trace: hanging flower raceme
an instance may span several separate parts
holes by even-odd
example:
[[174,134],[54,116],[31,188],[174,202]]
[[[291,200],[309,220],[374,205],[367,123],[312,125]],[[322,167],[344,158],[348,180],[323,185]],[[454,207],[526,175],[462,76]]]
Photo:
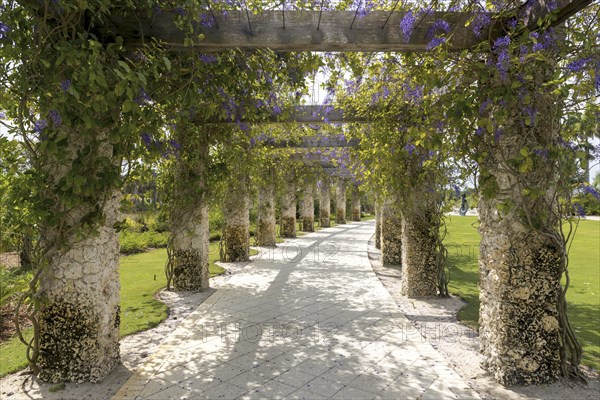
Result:
[[409,10],[403,17],[400,23],[400,28],[402,32],[405,42],[409,42],[411,36],[414,29],[414,25],[416,21],[416,19],[412,11]]

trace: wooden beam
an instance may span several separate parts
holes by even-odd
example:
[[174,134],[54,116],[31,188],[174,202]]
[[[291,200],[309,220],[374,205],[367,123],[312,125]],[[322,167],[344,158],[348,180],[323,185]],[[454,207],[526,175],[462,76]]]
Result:
[[552,21],[551,26],[557,26],[573,15],[582,10],[591,4],[594,0],[528,0],[520,7],[519,14],[527,27],[531,30],[535,30],[537,27],[537,21],[550,13],[550,6],[553,6],[556,13],[556,19]]
[[[453,33],[449,43],[450,48],[456,50],[471,48],[481,41],[466,24],[474,15],[463,12],[434,12],[424,17],[407,42],[399,26],[405,11],[372,11],[362,18],[354,20],[355,11],[293,11],[270,10],[257,14],[249,14],[249,21],[245,10],[229,10],[226,16],[216,12],[212,27],[204,27],[197,20],[194,25],[195,33],[205,37],[190,46],[184,46],[186,35],[175,23],[176,13],[164,11],[149,18],[112,16],[108,19],[110,25],[99,27],[97,32],[104,37],[122,36],[130,47],[155,38],[174,50],[197,52],[212,52],[233,49],[251,50],[267,48],[278,51],[333,51],[356,52],[368,51],[391,52],[426,51],[431,38],[430,29],[436,20],[442,19],[449,23]],[[536,29],[538,19],[549,14],[548,5],[551,1],[556,4],[557,18],[551,25],[557,25],[589,5],[594,0],[529,0],[518,11],[530,29]],[[499,29],[494,29],[491,39],[503,34]]]
[[277,148],[321,148],[344,147],[357,147],[359,144],[359,140],[354,138],[349,140],[344,137],[319,135],[321,136],[302,137],[295,140],[283,140],[268,144],[270,147]]
[[[281,115],[273,115],[263,120],[249,120],[241,118],[238,122],[244,122],[250,124],[264,124],[287,123],[295,123],[317,125],[317,124],[354,123],[365,123],[369,121],[364,118],[354,116],[340,109],[335,108],[331,106],[313,105],[307,105],[303,106],[296,106],[290,110],[285,110]],[[223,119],[211,119],[207,120],[195,120],[199,124],[232,124],[233,122]]]
[[321,16],[319,11],[285,11],[285,29],[281,10],[265,11],[259,14],[250,14],[250,24],[245,11],[231,10],[226,16],[216,15],[216,23],[211,27],[202,27],[198,21],[194,27],[197,33],[204,35],[204,40],[199,40],[192,46],[184,46],[186,34],[175,25],[175,12],[165,12],[146,18],[111,16],[111,25],[99,28],[100,33],[105,36],[122,36],[130,46],[154,38],[158,39],[175,50],[204,52],[225,50],[237,48],[247,50],[266,48],[278,51],[341,51],[348,52],[371,51],[389,52],[396,51],[425,51],[431,38],[427,31],[437,19],[445,19],[454,29],[454,34],[450,43],[452,48],[459,49],[467,48],[477,39],[471,29],[466,28],[465,24],[473,15],[468,13],[446,12],[434,12],[424,18],[412,33],[408,42],[404,37],[399,25],[406,12],[372,11],[362,18],[356,19],[350,29],[356,11],[323,11]]

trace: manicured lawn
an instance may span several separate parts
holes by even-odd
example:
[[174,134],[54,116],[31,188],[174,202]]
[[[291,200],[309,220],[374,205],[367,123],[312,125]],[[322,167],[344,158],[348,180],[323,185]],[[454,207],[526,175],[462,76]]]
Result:
[[[569,306],[568,314],[584,350],[584,356],[583,363],[598,370],[600,369],[600,221],[586,221],[580,222],[570,253],[570,263],[569,267],[571,281],[567,296]],[[479,307],[478,272],[479,238],[477,230],[477,217],[460,217],[454,216],[449,218],[447,225],[448,234],[444,242],[449,250],[450,276],[449,288],[451,293],[459,295],[468,303],[459,313],[459,319],[470,326],[477,327]]]
[[[121,323],[120,330],[121,336],[125,336],[154,327],[167,317],[167,307],[161,302],[154,298],[155,293],[167,285],[164,269],[167,256],[165,248],[151,251],[129,256],[121,257],[120,270],[121,294]],[[15,337],[0,345],[0,376],[20,370],[26,366],[25,348]],[[210,245],[209,267],[210,275],[215,276],[223,273],[224,269],[215,264],[219,257],[218,242]],[[31,330],[27,330],[27,336],[31,336]]]

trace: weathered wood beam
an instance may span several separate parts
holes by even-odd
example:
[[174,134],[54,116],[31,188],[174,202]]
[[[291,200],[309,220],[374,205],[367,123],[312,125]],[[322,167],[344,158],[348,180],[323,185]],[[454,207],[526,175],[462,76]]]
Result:
[[231,10],[225,16],[217,14],[215,24],[211,27],[203,27],[198,21],[195,25],[196,33],[204,35],[204,40],[199,40],[192,46],[184,46],[186,34],[175,25],[175,12],[163,12],[150,18],[144,18],[111,16],[111,25],[100,28],[100,34],[107,36],[116,35],[124,37],[129,45],[135,45],[153,38],[158,39],[175,50],[204,52],[211,51],[220,51],[237,48],[247,50],[266,48],[278,51],[342,51],[346,52],[373,51],[389,52],[396,51],[425,51],[431,39],[428,34],[429,28],[438,19],[444,19],[455,29],[450,45],[457,50],[469,47],[477,39],[471,29],[464,27],[473,14],[456,12],[434,12],[424,18],[414,31],[407,42],[404,37],[399,25],[406,12],[373,11],[360,19],[356,19],[350,29],[356,11],[323,11],[321,15],[318,11],[285,11],[285,27],[284,29],[283,12],[275,10],[265,11],[260,14],[251,14],[249,24],[245,11]]
[[349,140],[343,137],[327,135],[319,135],[321,136],[302,137],[295,140],[283,140],[268,144],[274,148],[320,148],[343,147],[357,147],[359,144],[359,140],[355,138],[349,139]]
[[[443,19],[451,25],[453,34],[449,42],[450,49],[460,50],[470,48],[481,41],[466,24],[473,17],[473,13],[459,12],[435,12],[425,16],[407,41],[398,25],[406,13],[402,11],[372,11],[362,18],[354,20],[355,11],[290,11],[270,10],[257,14],[249,14],[249,21],[245,10],[229,10],[226,15],[215,15],[212,26],[203,26],[199,21],[194,24],[195,33],[205,36],[191,46],[183,45],[187,35],[175,24],[175,12],[164,11],[150,18],[111,16],[110,25],[99,27],[98,31],[103,37],[123,36],[127,45],[134,46],[154,38],[159,40],[174,50],[204,52],[234,49],[252,50],[266,48],[278,51],[342,51],[347,52],[370,51],[390,52],[425,51],[431,39],[429,30],[436,20]],[[591,4],[594,0],[529,0],[520,7],[519,13],[530,29],[535,29],[538,19],[548,15],[550,2],[556,5],[557,18],[551,25],[557,25]],[[492,36],[502,35],[499,28],[494,30]]]
[[570,17],[582,10],[591,4],[594,0],[534,0],[536,1],[528,0],[520,8],[519,14],[526,25],[531,31],[537,27],[537,21],[549,14],[551,7],[556,13],[556,19],[552,21],[551,26],[556,26],[560,24]]
[[[366,118],[358,117],[331,106],[313,105],[305,105],[303,106],[296,106],[290,110],[285,110],[281,115],[274,115],[262,120],[249,120],[242,118],[238,119],[237,122],[244,122],[250,124],[263,124],[286,123],[315,124],[344,123],[364,123],[369,122]],[[200,124],[233,124],[230,120],[213,118],[208,120],[197,120],[196,122]]]

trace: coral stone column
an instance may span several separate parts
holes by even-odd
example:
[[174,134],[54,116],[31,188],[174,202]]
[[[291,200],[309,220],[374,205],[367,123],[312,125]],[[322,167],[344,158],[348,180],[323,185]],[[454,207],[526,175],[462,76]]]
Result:
[[330,181],[328,177],[324,177],[320,182],[320,206],[319,219],[320,227],[327,228],[325,227],[330,227]]
[[198,291],[209,287],[209,272],[208,267],[209,237],[207,193],[207,172],[209,156],[207,135],[203,132],[188,132],[188,135],[179,134],[177,139],[182,149],[176,162],[176,167],[173,191],[173,201],[171,213],[172,249],[173,260],[172,273],[172,283],[175,291]]
[[296,191],[295,174],[292,172],[288,172],[284,178],[283,190],[280,207],[281,211],[280,224],[280,235],[285,238],[296,238]]
[[256,230],[256,241],[258,246],[276,246],[276,225],[275,202],[275,190],[273,181],[261,182],[259,186],[258,201],[257,223]]
[[343,180],[339,180],[336,186],[336,220],[335,220],[337,224],[344,224],[347,222],[346,219],[346,185]]
[[304,189],[303,197],[302,199],[301,208],[302,230],[306,232],[314,232],[314,188],[313,183],[309,183]]
[[523,160],[522,149],[549,149],[557,142],[560,116],[559,102],[552,93],[553,85],[544,86],[552,78],[552,68],[541,67],[530,73],[534,80],[526,85],[532,109],[537,111],[535,124],[527,124],[528,116],[518,104],[502,106],[509,114],[500,134],[485,138],[489,156],[481,165],[480,184],[482,193],[478,206],[480,221],[480,345],[486,368],[504,385],[541,384],[555,381],[560,373],[561,333],[558,306],[561,290],[560,280],[565,267],[560,241],[560,224],[556,217],[555,180],[556,162],[548,156],[531,156],[532,167],[523,167],[523,161],[515,169],[515,160]]
[[[94,138],[103,142],[85,141],[77,134],[68,131],[66,135],[67,144],[62,150],[60,159],[47,153],[41,169],[44,173],[45,186],[39,190],[48,201],[45,206],[50,217],[41,227],[42,267],[36,299],[39,303],[39,357],[37,361],[40,379],[49,382],[99,382],[119,363],[119,328],[120,322],[119,291],[119,245],[118,236],[114,226],[119,221],[120,193],[102,177],[118,177],[120,173],[120,160],[116,160],[106,132],[98,132]],[[87,176],[79,184],[81,190],[93,189],[93,195],[79,197],[80,201],[74,206],[64,187],[72,163],[79,163],[81,176]],[[63,222],[58,225],[53,221],[59,217]],[[99,210],[102,218],[94,218]],[[113,165],[104,163],[107,158]]]
[[398,202],[392,197],[385,199],[382,207],[381,228],[381,249],[382,265],[393,265],[398,266],[402,265],[402,220]]
[[249,261],[249,198],[248,177],[246,172],[237,170],[230,176],[226,190],[223,205],[224,224],[225,258],[227,262]]
[[434,200],[428,191],[413,187],[413,191],[407,196],[408,200],[402,214],[402,294],[410,298],[436,296],[438,292],[438,261],[436,227],[434,216],[437,210]]
[[361,195],[357,185],[353,185],[352,196],[352,213],[351,220],[354,221],[360,221],[361,219]]

